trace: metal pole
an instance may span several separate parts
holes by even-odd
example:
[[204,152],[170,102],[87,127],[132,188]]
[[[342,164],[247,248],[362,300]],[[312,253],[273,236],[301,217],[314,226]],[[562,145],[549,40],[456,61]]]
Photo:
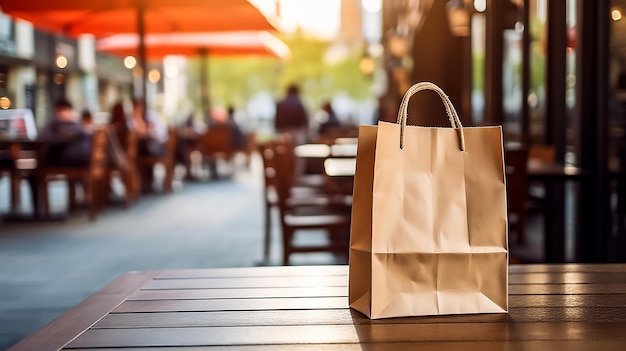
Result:
[[146,60],[145,33],[145,8],[143,5],[139,5],[137,9],[137,15],[138,35],[139,39],[138,56],[138,64],[141,71],[141,90],[142,94],[139,98],[143,100],[144,104],[144,118],[148,108],[147,103],[147,78],[148,76]]

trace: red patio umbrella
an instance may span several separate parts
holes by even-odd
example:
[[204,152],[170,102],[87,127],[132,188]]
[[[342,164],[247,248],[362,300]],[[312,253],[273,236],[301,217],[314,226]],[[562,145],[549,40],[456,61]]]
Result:
[[31,22],[37,27],[72,36],[87,33],[100,37],[118,33],[142,33],[195,32],[249,30],[273,30],[273,27],[254,5],[245,0],[0,0],[0,6],[5,13]]
[[[201,101],[204,112],[210,112],[208,85],[206,79],[208,72],[206,65],[206,56],[211,55],[217,56],[242,55],[251,55],[270,56],[283,59],[289,56],[290,52],[289,47],[277,37],[266,31],[241,31],[239,32],[199,33],[146,34],[145,39],[146,54],[148,58],[157,59],[169,55],[202,56],[203,62],[201,76]],[[137,34],[117,34],[105,38],[99,39],[96,44],[96,50],[112,54],[123,56],[133,55],[139,39]]]
[[[147,34],[144,40],[147,58],[157,59],[169,55],[197,56],[205,52],[216,56],[236,56],[249,55],[270,56],[282,59],[289,55],[289,47],[277,37],[266,31],[238,31],[236,32],[202,33],[180,33],[158,34]],[[102,52],[123,56],[135,55],[139,39],[137,34],[116,34],[96,41],[96,50]]]
[[[256,7],[246,0],[0,0],[0,7],[4,13],[32,22],[36,27],[71,36],[82,34],[92,34],[97,37],[101,37],[117,33],[138,33],[138,63],[141,68],[145,67],[145,48],[143,39],[146,33],[197,32],[247,30],[271,30],[275,29],[259,11]],[[145,91],[146,70],[143,69],[144,95]]]

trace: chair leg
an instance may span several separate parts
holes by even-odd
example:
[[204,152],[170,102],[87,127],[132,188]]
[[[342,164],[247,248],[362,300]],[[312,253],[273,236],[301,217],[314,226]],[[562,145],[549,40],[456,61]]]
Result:
[[21,191],[20,187],[21,183],[21,180],[17,172],[11,172],[10,179],[11,177],[11,207],[12,211],[17,211],[19,206],[21,202]]
[[[265,263],[269,262],[270,247],[271,235],[271,206],[266,200],[264,208],[264,215],[265,219],[264,228],[263,256]],[[266,197],[267,199],[267,194]]]
[[288,265],[289,263],[289,258],[292,252],[292,242],[294,234],[294,230],[290,228],[285,228],[285,226],[283,226],[283,260],[282,264],[284,265]]
[[93,222],[96,218],[96,215],[101,201],[101,197],[99,193],[101,186],[100,182],[96,179],[92,179],[84,180],[84,185],[85,193],[89,198],[88,206],[89,220]]
[[[68,178],[67,182],[68,190],[68,202],[69,202],[68,206],[71,211],[76,210],[77,206],[76,195],[76,184],[74,180],[69,180]],[[87,195],[85,191],[85,202],[88,202]]]
[[172,193],[173,191],[173,183],[174,177],[175,165],[170,164],[166,164],[165,167],[165,175],[164,180],[163,189],[165,193]]
[[50,213],[49,204],[48,183],[45,179],[41,181],[41,192],[40,190],[41,198],[41,202],[42,210],[44,218],[45,218],[49,217]]
[[127,200],[129,204],[136,202],[139,198],[141,186],[139,176],[136,168],[132,167],[126,171],[123,175],[124,182],[126,193]]

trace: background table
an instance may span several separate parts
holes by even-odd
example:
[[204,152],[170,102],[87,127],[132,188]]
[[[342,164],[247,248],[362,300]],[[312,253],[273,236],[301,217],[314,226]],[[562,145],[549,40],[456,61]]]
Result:
[[131,272],[124,275],[11,349],[20,350],[93,349],[116,347],[120,350],[136,347],[145,350],[160,347],[188,347],[175,350],[189,350],[193,347],[204,346],[203,350],[421,350],[501,350],[505,349],[544,350],[623,350],[626,340],[626,264],[587,265],[567,264],[563,265],[543,265],[511,266],[509,276],[510,314],[493,314],[400,318],[371,320],[348,308],[347,294],[348,266],[259,267],[249,268]]

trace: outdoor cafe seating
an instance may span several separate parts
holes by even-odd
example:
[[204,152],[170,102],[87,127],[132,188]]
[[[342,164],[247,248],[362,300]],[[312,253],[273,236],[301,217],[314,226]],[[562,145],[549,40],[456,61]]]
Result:
[[[188,128],[179,128],[178,133],[179,144],[178,145],[180,154],[184,159],[185,166],[187,170],[187,179],[198,178],[198,174],[197,169],[208,169],[211,177],[218,178],[223,174],[231,176],[236,172],[236,156],[242,153],[245,157],[245,166],[249,170],[252,155],[256,152],[256,135],[253,131],[245,135],[241,145],[236,145],[233,141],[233,135],[231,127],[225,124],[217,124],[200,133],[193,131]],[[198,162],[194,162],[194,154],[198,155]]]
[[89,164],[82,166],[65,167],[59,166],[44,166],[37,170],[38,175],[42,206],[44,216],[49,216],[49,198],[48,194],[49,190],[48,183],[51,180],[64,179],[68,182],[68,197],[70,210],[76,209],[77,205],[76,196],[76,183],[82,183],[84,191],[84,200],[88,207],[89,217],[90,220],[95,220],[98,211],[104,208],[107,188],[106,183],[107,179],[107,157],[108,131],[104,129],[98,129],[93,132],[91,155]]
[[[288,135],[279,135],[273,142],[264,144],[260,148],[264,164],[264,174],[265,188],[264,193],[265,211],[265,256],[267,260],[271,225],[271,212],[274,207],[279,213],[283,253],[283,264],[288,264],[292,253],[318,252],[332,252],[338,254],[347,255],[350,220],[350,201],[327,190],[324,182],[320,183],[303,181],[308,175],[300,176],[293,171],[297,168],[294,163],[304,161],[297,158],[294,152],[294,146]],[[328,240],[325,245],[316,245],[299,244],[296,235],[300,236],[311,230],[327,232]]]
[[141,175],[142,187],[145,189],[151,190],[152,189],[154,166],[159,163],[163,165],[165,173],[161,187],[162,191],[166,193],[171,193],[174,179],[174,175],[176,163],[176,151],[178,134],[175,128],[170,128],[168,131],[168,138],[164,146],[164,150],[162,155],[139,155],[137,161],[138,168]]

